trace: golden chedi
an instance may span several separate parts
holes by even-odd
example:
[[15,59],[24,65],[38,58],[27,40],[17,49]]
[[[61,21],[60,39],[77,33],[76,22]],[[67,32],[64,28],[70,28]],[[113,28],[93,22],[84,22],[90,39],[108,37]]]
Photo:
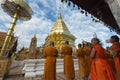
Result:
[[58,52],[60,52],[61,48],[64,44],[66,40],[69,41],[69,45],[73,48],[73,51],[75,51],[75,41],[76,37],[73,35],[71,33],[67,27],[65,23],[62,18],[61,14],[59,12],[58,18],[51,30],[47,37],[46,36],[45,42],[45,46],[48,46],[49,45],[51,41],[55,43],[55,47],[57,48]]

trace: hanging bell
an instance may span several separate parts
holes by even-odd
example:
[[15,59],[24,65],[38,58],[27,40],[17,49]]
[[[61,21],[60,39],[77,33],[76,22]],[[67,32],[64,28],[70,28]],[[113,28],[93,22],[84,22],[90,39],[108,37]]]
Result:
[[66,4],[67,2],[67,0],[66,0]]
[[64,2],[64,0],[61,0],[61,2]]
[[80,7],[77,8],[80,10]]
[[91,18],[93,18],[93,15],[91,15]]
[[100,24],[100,19],[98,21]]
[[93,21],[95,21],[94,17],[92,20]]
[[88,16],[87,13],[87,11],[85,11],[85,15]]
[[112,28],[110,28],[110,32],[112,32]]
[[81,11],[82,15],[84,12],[82,9]]
[[95,22],[98,22],[98,20],[95,20]]
[[71,4],[69,0],[68,5],[69,7]]

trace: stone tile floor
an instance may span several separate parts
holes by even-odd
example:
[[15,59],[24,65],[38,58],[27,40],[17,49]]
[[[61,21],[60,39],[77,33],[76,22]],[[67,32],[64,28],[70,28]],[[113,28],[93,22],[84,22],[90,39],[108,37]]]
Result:
[[[31,78],[29,78],[17,77],[12,78],[14,77],[10,77],[3,80],[42,80],[42,76],[37,76],[39,77]],[[63,73],[57,73],[56,77],[57,79],[55,80],[67,80],[64,75]],[[78,71],[76,71],[75,80],[81,80],[78,75]]]

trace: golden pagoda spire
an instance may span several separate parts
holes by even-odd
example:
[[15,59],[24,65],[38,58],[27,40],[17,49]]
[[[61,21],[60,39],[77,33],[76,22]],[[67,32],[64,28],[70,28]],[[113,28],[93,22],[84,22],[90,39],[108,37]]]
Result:
[[58,14],[58,19],[62,19],[61,13]]
[[33,38],[36,38],[36,34],[35,33]]
[[58,19],[62,19],[61,12],[61,5],[59,4],[58,16]]

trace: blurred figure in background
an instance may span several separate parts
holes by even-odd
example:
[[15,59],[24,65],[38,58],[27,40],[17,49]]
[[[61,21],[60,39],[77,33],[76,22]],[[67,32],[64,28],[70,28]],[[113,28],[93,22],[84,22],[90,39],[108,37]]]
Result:
[[86,62],[87,66],[86,64],[87,68],[87,78],[89,76],[91,69],[91,59],[90,55],[91,49],[91,43],[86,42],[84,45],[84,48],[83,49],[85,53],[85,58]]
[[85,52],[83,49],[81,44],[78,44],[78,49],[77,49],[75,54],[77,54],[75,55],[79,58],[78,61],[79,71],[79,75],[81,78],[81,80],[87,80],[87,75],[88,77],[87,70],[88,66],[86,65]]

